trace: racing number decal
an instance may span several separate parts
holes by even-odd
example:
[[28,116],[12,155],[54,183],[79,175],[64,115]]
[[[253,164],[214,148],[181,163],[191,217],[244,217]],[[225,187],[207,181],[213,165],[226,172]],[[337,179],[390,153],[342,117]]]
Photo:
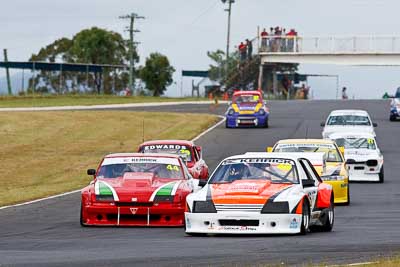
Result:
[[374,143],[374,139],[370,138],[368,140],[368,144],[369,144],[373,145]]
[[292,165],[287,163],[281,163],[277,165],[277,168],[283,171],[290,171],[292,169]]
[[175,165],[168,164],[166,168],[168,169],[166,170],[175,171],[179,171],[179,166]]
[[185,154],[189,156],[190,156],[190,151],[187,149],[182,149],[181,148],[180,153]]

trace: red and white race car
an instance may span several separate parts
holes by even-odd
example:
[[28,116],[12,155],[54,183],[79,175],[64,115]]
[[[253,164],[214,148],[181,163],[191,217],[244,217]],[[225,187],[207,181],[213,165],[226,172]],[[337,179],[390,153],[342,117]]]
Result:
[[180,140],[157,140],[145,142],[139,146],[138,152],[145,153],[166,153],[180,155],[178,156],[182,157],[192,176],[199,179],[207,180],[209,176],[209,169],[206,163],[202,157],[202,147],[195,145],[192,141]]
[[168,154],[123,153],[125,154],[112,154],[105,156],[97,169],[89,169],[87,173],[94,176],[94,180],[81,191],[81,211],[80,222],[82,226],[92,225],[113,226],[183,226],[186,196],[198,188],[199,179],[193,179],[180,156]]

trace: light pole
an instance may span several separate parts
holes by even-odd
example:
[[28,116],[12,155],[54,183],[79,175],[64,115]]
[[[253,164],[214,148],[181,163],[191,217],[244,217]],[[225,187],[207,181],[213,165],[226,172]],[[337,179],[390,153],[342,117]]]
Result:
[[221,0],[223,4],[229,3],[228,4],[228,8],[224,10],[228,12],[228,16],[227,31],[227,35],[226,54],[226,61],[225,65],[226,77],[226,81],[228,78],[228,73],[229,65],[228,63],[229,59],[230,41],[230,36],[231,20],[231,16],[232,4],[236,1],[234,0]]
[[134,52],[135,46],[134,37],[134,33],[139,31],[134,28],[134,25],[135,19],[144,19],[146,18],[135,13],[130,13],[132,14],[118,17],[121,19],[129,19],[130,21],[130,26],[128,30],[130,34],[129,45],[129,62],[130,60],[129,69],[129,87],[132,92],[132,95],[137,95],[135,94],[134,81],[134,63],[135,65],[134,58]]

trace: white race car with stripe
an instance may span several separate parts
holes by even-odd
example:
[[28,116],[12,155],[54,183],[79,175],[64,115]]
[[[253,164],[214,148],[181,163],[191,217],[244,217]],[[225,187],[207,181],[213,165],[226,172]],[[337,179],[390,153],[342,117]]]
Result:
[[[220,163],[209,180],[200,191],[188,195],[187,200],[188,209],[185,215],[185,221],[186,233],[190,235],[217,234],[295,234],[300,233],[305,234],[311,229],[318,229],[324,231],[331,231],[334,221],[334,208],[332,187],[321,180],[313,166],[307,158],[307,153],[248,153],[227,158]],[[323,162],[323,154],[319,153],[321,159],[318,161]],[[313,155],[315,161],[316,154]]]

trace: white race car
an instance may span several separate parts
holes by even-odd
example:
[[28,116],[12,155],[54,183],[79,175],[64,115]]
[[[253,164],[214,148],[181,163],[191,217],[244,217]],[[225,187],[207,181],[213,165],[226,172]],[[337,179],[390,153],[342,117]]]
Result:
[[376,123],[372,123],[372,121],[369,115],[366,111],[362,110],[335,110],[330,113],[326,121],[321,123],[321,126],[324,127],[322,134],[323,138],[330,139],[330,134],[338,132],[357,132],[355,131],[371,133],[372,135],[376,136],[374,129],[377,125]]
[[382,183],[384,182],[384,171],[383,164],[384,160],[381,152],[377,145],[375,137],[371,133],[349,132],[347,133],[335,133],[330,135],[330,139],[336,142],[337,145],[345,148],[344,155],[349,173],[349,181],[374,181]]
[[[247,154],[229,157],[222,161],[216,169],[209,180],[200,191],[187,195],[187,210],[185,214],[185,230],[188,235],[218,234],[306,234],[308,230],[331,231],[334,223],[334,198],[331,185],[325,183],[321,180],[310,161],[306,157],[307,153],[245,153]],[[321,158],[319,163],[323,163],[323,153],[319,153]]]

